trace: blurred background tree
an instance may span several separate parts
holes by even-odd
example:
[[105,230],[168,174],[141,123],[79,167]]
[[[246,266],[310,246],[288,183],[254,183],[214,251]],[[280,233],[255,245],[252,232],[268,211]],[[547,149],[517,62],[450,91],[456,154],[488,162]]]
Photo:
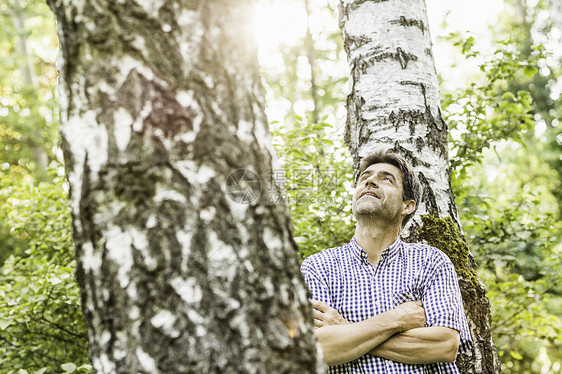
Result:
[[[493,327],[504,373],[562,373],[562,288],[561,283],[562,187],[562,23],[559,2],[546,0],[465,0],[454,2],[427,0],[445,115],[450,128],[450,156],[454,171],[453,185],[464,229],[492,304]],[[59,48],[53,16],[42,0],[0,0],[0,57],[0,265],[0,373],[88,372],[85,334],[73,272],[74,258],[63,168],[59,149],[55,59]],[[268,182],[285,182],[286,193],[275,201],[290,203],[294,234],[303,257],[350,240],[354,227],[349,206],[352,174],[348,151],[343,144],[348,69],[336,17],[338,0],[259,0],[256,9],[256,29],[271,127],[283,170],[276,171]]]
[[1,0],[0,13],[2,25],[0,34],[0,184],[0,373],[84,372],[89,370],[86,331],[79,302],[79,291],[74,278],[74,255],[71,236],[70,213],[63,181],[64,172],[58,148],[58,103],[56,97],[56,78],[55,61],[58,51],[58,42],[54,20],[51,12],[43,1]]
[[[56,72],[54,64],[58,48],[55,25],[47,7],[42,1],[11,1],[1,0],[0,5],[0,14],[2,25],[0,32],[0,49],[2,58],[0,58],[0,172],[2,176],[2,189],[12,185],[17,185],[51,181],[53,176],[47,171],[51,162],[56,160],[55,152],[58,141],[58,104],[55,97]],[[0,214],[0,239],[2,243],[0,250],[0,263],[11,253],[21,247],[18,239],[10,235],[3,224],[5,217]]]

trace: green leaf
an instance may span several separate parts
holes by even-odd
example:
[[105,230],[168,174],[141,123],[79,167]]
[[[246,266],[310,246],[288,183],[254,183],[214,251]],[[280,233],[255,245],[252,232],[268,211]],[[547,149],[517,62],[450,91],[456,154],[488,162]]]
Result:
[[523,359],[522,355],[516,352],[512,351],[510,351],[510,355],[515,359],[517,360],[521,360]]
[[514,94],[508,91],[503,94],[501,98],[503,99],[501,100],[514,100],[515,98]]
[[538,69],[536,66],[532,66],[528,65],[524,67],[523,72],[528,78],[532,78],[538,71]]
[[4,319],[0,319],[0,330],[4,330],[14,322],[12,320]]
[[66,373],[71,373],[75,371],[77,367],[74,363],[72,363],[68,362],[70,363],[65,363],[61,365],[61,367],[64,371]]

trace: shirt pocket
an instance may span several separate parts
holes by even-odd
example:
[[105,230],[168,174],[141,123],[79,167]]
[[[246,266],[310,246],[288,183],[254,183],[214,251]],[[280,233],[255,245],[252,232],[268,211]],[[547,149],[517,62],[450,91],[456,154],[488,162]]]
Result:
[[393,293],[392,298],[392,303],[394,308],[406,302],[411,301],[421,300],[421,294],[418,290],[414,290],[410,287],[404,287]]

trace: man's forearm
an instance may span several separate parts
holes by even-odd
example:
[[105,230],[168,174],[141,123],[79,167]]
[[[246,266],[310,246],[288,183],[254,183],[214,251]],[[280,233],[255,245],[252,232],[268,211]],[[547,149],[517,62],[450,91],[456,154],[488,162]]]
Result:
[[377,346],[369,352],[370,354],[387,359],[408,364],[423,364],[439,362],[452,362],[455,360],[460,342],[459,331],[445,327],[435,326],[429,327],[417,328],[405,331],[395,335]]
[[325,362],[330,366],[340,364],[351,361],[371,351],[372,349],[385,341],[395,334],[403,330],[399,321],[388,312],[386,312],[357,323],[334,325],[329,325],[315,330],[316,337],[322,348]]

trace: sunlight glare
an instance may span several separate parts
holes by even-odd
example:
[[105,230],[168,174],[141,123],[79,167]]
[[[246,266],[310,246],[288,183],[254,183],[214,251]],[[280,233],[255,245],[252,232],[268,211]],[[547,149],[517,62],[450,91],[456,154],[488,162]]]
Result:
[[260,55],[265,55],[279,48],[281,44],[290,45],[294,45],[301,38],[305,35],[307,27],[307,18],[306,11],[301,1],[289,0],[265,0],[257,2],[254,12],[254,33],[260,51]]

